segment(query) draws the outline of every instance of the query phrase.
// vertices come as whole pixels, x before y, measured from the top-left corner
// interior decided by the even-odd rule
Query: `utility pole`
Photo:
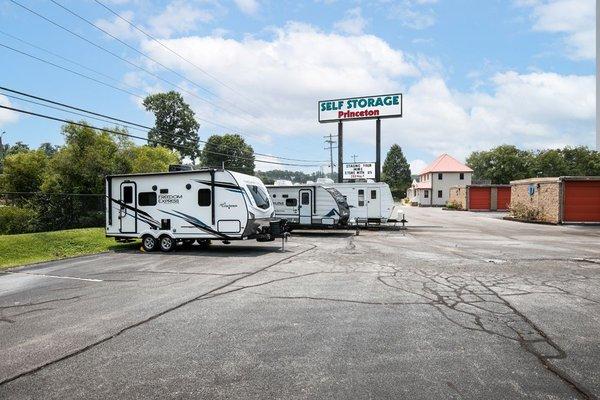
[[[333,134],[330,133],[328,136],[324,136],[325,140],[325,144],[329,146],[328,147],[323,148],[330,151],[330,176],[333,177],[334,166],[333,161],[333,149],[335,149],[338,147],[333,145],[337,143],[333,138]]]
[[[355,154],[351,156],[353,159],[353,163],[356,163],[356,158],[359,157]]]

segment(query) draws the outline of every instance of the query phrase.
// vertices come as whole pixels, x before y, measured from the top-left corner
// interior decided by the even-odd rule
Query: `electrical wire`
[[[171,146],[194,151],[197,150],[189,147],[157,139],[152,139],[114,130],[99,127],[79,122],[72,121],[43,114],[7,106],[0,105],[0,108],[46,119],[55,121],[93,129],[105,132],[127,137],[142,140],[167,146]],[[270,164],[290,166],[309,167],[320,167],[320,164],[311,165],[301,164],[281,163],[273,161],[237,156],[229,154],[217,152],[209,150],[201,150],[203,151],[212,154],[224,156],[232,158],[253,161]]]
[[[12,89],[6,87],[0,86],[0,90],[31,98],[69,109],[78,111],[102,118],[95,118],[79,113],[55,107],[5,94],[7,96],[35,104],[85,117],[90,118],[109,123],[119,122],[122,126],[146,132],[154,128],[148,126],[114,117],[93,111],[59,102]],[[284,160],[310,163],[313,162],[325,162],[320,160],[311,160],[281,157],[263,153],[253,152],[253,154],[268,157],[273,157]],[[157,130],[157,132],[169,134],[173,133],[160,130]],[[197,142],[208,144],[209,142],[197,139]],[[180,135],[174,135],[177,137],[185,137]],[[112,120],[113,121],[104,120],[106,119]]]

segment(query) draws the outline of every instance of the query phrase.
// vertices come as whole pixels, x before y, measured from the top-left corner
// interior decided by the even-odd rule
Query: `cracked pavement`
[[[168,254],[131,252],[104,254],[25,267],[0,275],[0,398],[38,399],[101,398],[328,398],[488,398],[591,399],[600,397],[600,227],[587,226],[554,226],[523,224],[499,219],[499,215],[444,211],[439,209],[406,208],[409,230],[405,232],[296,232],[282,253],[276,243],[243,242],[226,246],[219,243],[208,250],[180,251]]]

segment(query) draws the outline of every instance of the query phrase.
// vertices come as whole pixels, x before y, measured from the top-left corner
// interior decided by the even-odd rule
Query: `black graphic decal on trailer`
[[[139,209],[140,208],[133,207],[119,200],[110,197],[110,200],[120,206],[133,211],[137,212],[137,219],[149,225],[154,229],[158,229],[160,225],[160,222],[154,219],[151,215],[144,211]]]
[[[226,239],[230,239],[233,238],[229,236],[215,230],[195,217],[188,215],[178,211],[173,210],[171,212],[164,210],[158,210],[160,211],[173,216],[178,217],[184,220],[197,228],[201,230],[215,235],[221,238]]]

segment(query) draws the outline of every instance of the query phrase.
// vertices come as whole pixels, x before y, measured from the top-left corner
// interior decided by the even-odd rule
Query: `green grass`
[[[111,250],[134,248],[140,245],[135,243],[121,244],[115,242],[114,238],[106,238],[104,228],[85,228],[51,232],[11,235],[0,235],[0,270],[22,265],[46,261],[56,260],[69,257],[98,253]]]

